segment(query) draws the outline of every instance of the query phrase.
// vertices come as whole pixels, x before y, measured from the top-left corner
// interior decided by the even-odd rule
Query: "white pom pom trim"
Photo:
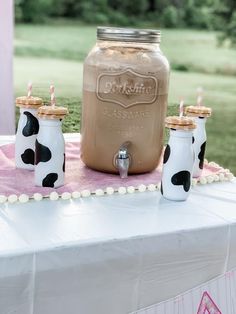
[[[15,203],[18,199],[17,195],[13,194],[12,194],[8,196],[8,202],[11,203]]]
[[[225,176],[224,173],[220,173],[219,175],[219,179],[220,181],[224,181],[225,180]]]
[[[207,177],[207,181],[209,184],[213,182],[214,181],[214,177],[210,175],[210,176]]]
[[[71,199],[71,193],[67,192],[63,192],[61,196],[61,197],[63,200],[67,200]]]
[[[119,187],[118,189],[118,193],[124,195],[122,194],[126,194],[126,188],[124,187]]]
[[[91,194],[90,190],[84,190],[81,192],[81,196],[84,197],[89,197]]]
[[[104,195],[104,191],[101,189],[97,189],[95,192],[96,196],[103,196]]]
[[[214,177],[214,181],[217,182],[219,181],[219,175],[215,174]]]
[[[127,191],[130,195],[131,194],[135,192],[135,187],[133,186],[129,186],[127,187]]]
[[[110,195],[114,194],[114,188],[112,187],[108,187],[106,188],[106,192],[109,196]]]
[[[156,190],[156,185],[154,184],[149,184],[147,188],[150,192],[151,190],[151,192]]]
[[[232,181],[234,179],[234,175],[231,173],[227,173],[226,176],[229,181]]]
[[[55,201],[59,199],[59,197],[58,193],[54,191],[55,192],[51,192],[49,196],[50,200]]]
[[[43,197],[41,193],[34,193],[33,197],[35,201],[41,201]]]
[[[81,197],[81,193],[79,191],[75,191],[73,192],[72,193],[72,198],[77,199]]]
[[[19,197],[19,202],[21,203],[25,203],[29,201],[29,196],[25,194],[21,194]]]
[[[146,190],[146,186],[143,184],[139,185],[138,188],[139,192],[145,192]]]
[[[4,195],[0,195],[0,204],[5,203],[7,201],[7,197]]]
[[[205,185],[207,183],[207,179],[205,177],[201,177],[200,180],[200,184]]]

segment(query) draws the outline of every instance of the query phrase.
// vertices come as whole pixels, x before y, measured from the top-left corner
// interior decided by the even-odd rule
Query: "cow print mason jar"
[[[210,117],[211,113],[211,108],[210,108],[203,106],[189,106],[187,107],[186,108],[186,115],[193,118],[195,121],[197,127],[196,128],[193,133],[193,146],[195,157],[194,165],[193,170],[193,176],[194,178],[199,177],[202,173],[204,165],[204,161],[206,146],[207,137],[206,132],[205,126],[207,118],[208,117]]]
[[[37,114],[37,110],[42,104],[42,99],[37,97],[29,96],[31,97],[24,96],[16,98],[16,106],[20,107],[20,116],[19,120],[16,134],[15,147],[15,163],[16,167],[29,170],[34,170],[35,149],[35,145],[36,137],[38,133],[39,129],[39,123],[36,114]]]
[[[35,186],[58,188],[57,187],[64,185],[65,165],[65,144],[64,137],[62,131],[62,120],[68,112],[67,108],[54,106],[43,106],[38,109],[39,128],[39,132],[36,140],[35,159]]]
[[[162,174],[161,191],[162,195],[167,199],[175,201],[182,201],[186,200],[190,192],[192,173],[194,160],[194,156],[192,144],[193,130],[195,127],[193,120],[183,117],[184,118],[174,117],[168,117],[166,120],[166,125],[170,130],[170,135],[168,144],[166,146],[163,159],[163,167]]]

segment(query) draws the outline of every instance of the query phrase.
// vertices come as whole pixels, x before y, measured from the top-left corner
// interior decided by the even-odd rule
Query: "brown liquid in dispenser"
[[[128,149],[129,161],[130,161],[128,173],[142,173],[150,171],[157,167],[162,152],[164,125],[167,103],[169,68],[167,61],[156,45],[132,43],[132,48],[130,43],[99,42],[85,60],[84,69],[83,103],[82,108],[82,127],[81,158],[88,167],[105,172],[118,172],[116,160],[119,150],[123,143],[130,142]]]

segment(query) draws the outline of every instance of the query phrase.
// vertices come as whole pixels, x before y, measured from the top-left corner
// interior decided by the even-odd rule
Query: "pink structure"
[[[15,133],[15,108],[13,98],[13,34],[14,22],[13,15],[14,7],[13,0],[0,0],[0,135],[6,135]]]

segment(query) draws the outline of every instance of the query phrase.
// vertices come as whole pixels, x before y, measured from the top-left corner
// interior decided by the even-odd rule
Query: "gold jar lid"
[[[210,117],[212,112],[212,109],[208,107],[207,107],[200,105],[202,106],[188,106],[185,108],[185,112],[187,116],[192,117]]]
[[[168,116],[165,121],[165,125],[167,128],[181,130],[192,130],[196,128],[196,125],[193,119],[186,117],[172,116]]]
[[[15,103],[16,101],[16,106],[22,108],[34,109],[38,109],[43,104],[43,100],[41,98],[32,96],[20,96],[22,97],[17,97]]]
[[[63,119],[69,112],[67,108],[65,107],[59,106],[45,105],[38,108],[38,117],[43,119],[47,119],[58,120]]]

